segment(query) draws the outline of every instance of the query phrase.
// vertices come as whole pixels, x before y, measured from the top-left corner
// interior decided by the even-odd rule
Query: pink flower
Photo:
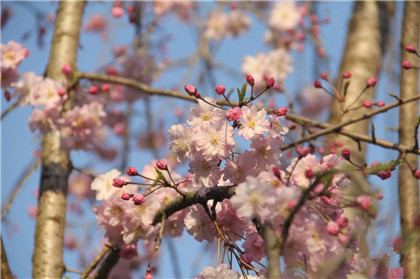
[[[118,18],[122,17],[124,13],[124,9],[120,7],[115,6],[115,8],[114,6],[111,12],[114,17]]]
[[[247,140],[249,140],[256,136],[261,135],[268,131],[269,123],[265,118],[266,116],[266,111],[263,109],[257,112],[257,107],[254,103],[250,106],[245,106],[241,108],[242,112],[242,117],[243,121],[241,126],[237,133],[241,136]]]
[[[228,265],[226,264],[221,264],[215,268],[213,267],[208,266],[203,269],[203,270],[200,274],[196,276],[196,279],[220,278],[231,279],[239,279],[240,277],[239,273],[233,270],[229,269]]]
[[[366,195],[362,195],[357,197],[356,202],[366,211],[370,209],[370,208],[373,204],[371,196]]]
[[[186,128],[185,125],[180,124],[176,125],[172,125],[168,131],[170,141],[169,144],[169,149],[177,155],[177,162],[181,162],[185,161],[185,157],[190,157],[190,152],[191,148],[190,148],[192,136],[192,131],[190,128]]]
[[[192,182],[196,184],[197,186],[202,187],[212,187],[216,185],[221,176],[221,170],[219,166],[218,167],[219,162],[219,158],[214,158],[210,160],[206,160],[201,154],[197,153],[198,154],[194,154],[193,158],[189,164],[190,169],[188,171],[193,174],[192,178]]]
[[[228,14],[227,33],[227,35],[232,37],[236,37],[246,32],[249,28],[252,22],[252,19],[247,14],[242,11],[238,9],[235,9]]]
[[[7,69],[8,68],[16,69],[20,64],[23,60],[25,58],[29,55],[29,53],[27,49],[18,43],[14,41],[10,41],[6,44],[8,45],[1,44],[1,68]]]
[[[200,126],[194,129],[195,137],[195,141],[196,149],[203,155],[205,159],[210,160],[214,158],[224,159],[228,157],[232,150],[235,146],[235,141],[233,137],[234,133],[233,129],[227,122],[223,122],[218,125],[213,125],[209,124]]]
[[[242,245],[242,246],[244,250],[249,256],[253,261],[259,261],[265,257],[266,253],[264,241],[260,234],[257,231],[254,225],[250,225],[246,230],[246,236],[245,240]]]
[[[233,108],[228,110],[225,115],[227,120],[231,121],[235,121],[241,119],[242,115],[242,112],[240,108],[239,107],[235,107]]]
[[[224,122],[225,117],[225,113],[223,110],[214,107],[208,104],[201,100],[198,100],[198,106],[191,107],[190,115],[188,120],[188,124],[194,127],[195,126],[202,125],[203,123],[207,123],[215,126],[220,122]],[[210,98],[206,97],[205,100],[210,103],[215,103],[215,99]]]
[[[103,32],[106,30],[107,26],[107,22],[105,16],[101,14],[92,14],[87,20],[87,21],[84,28],[86,32]]]
[[[208,216],[205,212],[202,206],[195,205],[188,208],[188,212],[186,218],[185,216],[184,222],[187,232],[194,237],[197,241],[202,242],[204,239],[211,243],[216,239],[217,232],[213,224]]]
[[[228,35],[228,29],[229,19],[227,14],[223,12],[215,10],[214,9],[207,17],[205,21],[205,25],[204,34],[209,40],[214,40],[219,41]]]
[[[118,170],[114,169],[104,174],[96,176],[96,178],[92,181],[91,185],[91,189],[96,191],[96,199],[98,200],[102,200],[107,199],[114,195],[116,189],[113,185],[113,181],[116,177],[120,176],[120,172]]]

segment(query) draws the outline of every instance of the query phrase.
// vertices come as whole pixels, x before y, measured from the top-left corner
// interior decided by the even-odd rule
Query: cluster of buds
[[[413,66],[411,62],[407,60],[404,60],[401,65],[403,69],[407,70],[412,69],[419,69],[419,67]],[[405,49],[408,53],[414,54],[419,57],[420,57],[420,56],[416,48],[412,45],[408,44]]]

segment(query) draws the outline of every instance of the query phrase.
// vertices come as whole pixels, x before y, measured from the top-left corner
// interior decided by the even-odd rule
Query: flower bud
[[[191,96],[194,96],[197,92],[197,88],[193,87],[195,86],[189,85],[185,85],[184,88],[187,93]]]
[[[119,178],[114,178],[113,181],[112,185],[115,187],[120,188],[121,188],[125,185],[127,184],[123,179]]]
[[[251,86],[254,86],[255,81],[252,75],[246,75],[246,79],[247,83]]]
[[[376,106],[381,107],[385,106],[385,102],[381,101],[379,101],[375,103]]]
[[[407,52],[412,53],[417,53],[417,51],[413,45],[408,44],[405,49],[406,49]]]
[[[68,64],[66,64],[62,66],[61,70],[64,75],[69,76],[71,74],[72,70],[70,65]]]
[[[123,8],[116,6],[112,9],[111,14],[112,12],[112,14],[115,18],[119,18],[123,16],[124,12]]]
[[[278,116],[285,116],[287,113],[287,108],[285,107],[282,107],[278,108],[276,111],[275,109],[275,114]]]
[[[275,81],[273,77],[270,77],[266,82],[266,87],[268,88],[272,88],[274,85]]]
[[[366,108],[371,108],[373,104],[372,103],[371,101],[367,100],[366,99],[363,103],[363,106]]]
[[[164,160],[160,160],[156,163],[156,167],[161,170],[168,170],[167,162]]]
[[[297,204],[297,201],[296,200],[292,200],[288,202],[287,206],[287,210],[291,211]]]
[[[276,167],[272,167],[274,168],[272,169],[275,176],[279,179],[281,179],[281,173],[279,168],[275,166]]]
[[[88,89],[88,93],[92,95],[94,95],[98,93],[98,88],[96,86],[92,86]]]
[[[128,167],[127,171],[127,175],[132,176],[137,176],[138,174],[138,172],[136,168],[134,167]]]
[[[105,91],[106,92],[110,90],[110,85],[106,83],[104,84],[102,84],[101,89],[101,91]]]
[[[411,69],[412,67],[412,65],[410,61],[403,61],[402,64],[402,68],[406,70]]]
[[[309,170],[306,170],[305,174],[306,178],[311,179],[314,177],[314,173],[312,169],[307,169]]]
[[[351,77],[351,73],[350,72],[346,72],[342,75],[344,76],[342,77],[347,79]]]
[[[373,77],[371,78],[369,78],[367,82],[367,87],[372,87],[376,85],[377,81],[377,79]]]
[[[58,90],[58,95],[60,96],[64,96],[66,94],[66,90],[63,88],[62,88]]]
[[[125,200],[129,200],[131,198],[130,194],[126,193],[124,193],[121,195],[121,199]]]
[[[221,85],[219,85],[215,88],[215,92],[219,95],[221,96],[224,95],[224,94],[226,90],[225,86]]]
[[[337,222],[329,221],[331,222],[328,222],[326,227],[327,231],[329,234],[334,236],[338,234],[340,227],[339,229],[339,224],[335,223]]]
[[[132,198],[135,205],[142,205],[140,204],[144,203],[145,199],[143,195],[138,193],[136,194],[134,194],[134,196]]]
[[[387,171],[381,171],[376,175],[379,177],[383,180],[385,180],[391,177],[391,171],[389,170]]]
[[[314,84],[315,88],[322,88],[322,85],[320,81],[316,80],[315,79]]]
[[[349,222],[347,218],[343,216],[341,217],[340,217],[336,219],[336,223],[338,224],[341,229],[344,228],[346,228]]]
[[[349,160],[350,160],[350,157],[351,153],[349,149],[348,148],[344,148],[343,150],[342,148],[341,154],[344,159]]]
[[[320,77],[326,81],[330,80],[329,79],[327,74],[326,73],[322,73],[321,72]]]

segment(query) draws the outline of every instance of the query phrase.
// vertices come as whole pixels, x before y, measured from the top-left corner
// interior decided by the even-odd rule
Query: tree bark
[[[419,213],[419,186],[418,181],[412,174],[411,168],[418,169],[418,155],[407,154],[405,158],[410,165],[403,163],[399,169],[399,196],[400,210],[401,232],[403,238],[407,243],[410,234],[417,233],[414,224],[414,219]],[[412,62],[418,61],[412,64],[418,65],[419,60],[416,56],[405,51],[405,47],[409,44],[414,46],[418,51],[419,45],[420,20],[419,16],[420,12],[420,2],[408,1],[404,5],[404,14],[402,26],[401,45],[401,52],[400,56],[401,62],[407,60]],[[418,102],[401,106],[399,112],[399,142],[411,146],[415,146],[415,127],[417,122],[418,112]],[[414,238],[414,242],[404,246],[405,249],[401,252],[401,265],[405,270],[405,278],[420,278],[420,244],[419,240]],[[419,74],[418,70],[401,70],[400,83],[400,98],[414,96],[419,90]]]
[[[61,278],[65,269],[62,257],[66,210],[67,180],[71,170],[71,164],[68,152],[61,150],[60,145],[60,133],[57,130],[44,136],[42,143],[42,163],[40,187],[38,205],[38,210],[35,233],[35,247],[32,261],[33,265],[33,269],[32,273],[34,278]],[[64,64],[68,64],[74,69],[76,69],[76,61],[79,42],[79,35],[85,3],[84,1],[61,1],[58,7],[48,66],[47,67],[47,77],[56,80],[61,80],[66,81],[65,76],[61,73],[61,69]],[[69,93],[69,99],[64,106],[64,111],[72,108],[72,99],[70,91]]]
[[[13,277],[10,269],[5,251],[3,244],[2,237],[0,238],[1,250],[1,279],[12,279]]]
[[[342,59],[338,79],[340,79],[345,72],[351,72],[351,77],[350,82],[345,99],[344,109],[354,102],[353,107],[358,107],[362,105],[365,100],[373,101],[375,94],[375,88],[368,88],[361,97],[355,102],[359,95],[366,87],[368,79],[372,77],[378,77],[380,70],[382,58],[384,54],[387,37],[391,16],[393,12],[393,2],[356,1],[354,5],[353,15],[349,25],[346,46]],[[327,137],[327,145],[337,142],[343,143],[343,147],[348,147],[351,151],[351,158],[354,163],[361,165],[365,162],[366,148],[366,144],[338,134],[332,134]],[[334,99],[331,105],[331,111],[329,122],[335,124],[361,115],[367,112],[367,109],[363,108],[349,112],[343,115],[339,102]],[[370,187],[366,179],[363,175],[356,173],[352,175],[352,184],[345,190],[345,195],[356,196],[368,191]],[[346,131],[353,132],[367,135],[369,127],[369,120],[364,120],[351,125],[347,126]],[[345,208],[345,214],[351,221],[357,216],[362,217],[359,210],[352,208]],[[362,256],[368,256],[368,249],[365,238],[361,238],[360,252]],[[338,155],[341,150],[337,150]]]

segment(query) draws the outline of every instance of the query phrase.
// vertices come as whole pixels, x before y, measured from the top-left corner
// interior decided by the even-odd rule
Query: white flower
[[[227,122],[223,122],[218,125],[202,125],[195,129],[194,130],[196,149],[203,154],[204,158],[208,160],[215,158],[223,159],[227,158],[231,151],[235,145],[235,142],[233,137],[234,133],[233,129]]]
[[[271,12],[269,22],[272,27],[280,31],[285,31],[290,30],[296,27],[301,19],[301,15],[295,3],[293,2],[286,2],[280,1],[282,2],[276,2]]]
[[[265,119],[266,115],[266,111],[264,109],[257,111],[257,106],[253,104],[249,107],[245,106],[241,108],[242,112],[242,117],[243,121],[241,126],[237,133],[241,136],[247,140],[249,140],[256,136],[261,135],[268,131],[269,124],[268,120]]]
[[[169,145],[169,149],[177,155],[177,161],[180,163],[185,161],[185,157],[190,157],[190,147],[192,135],[191,134],[191,129],[186,127],[181,124],[173,125],[169,128],[168,132],[170,140]]]
[[[216,124],[225,120],[225,112],[218,108],[212,106],[208,104],[201,100],[198,100],[198,105],[191,108],[190,116],[188,120],[188,124],[194,127],[200,125],[204,123]],[[205,100],[212,104],[216,103],[214,99],[206,97]]]

